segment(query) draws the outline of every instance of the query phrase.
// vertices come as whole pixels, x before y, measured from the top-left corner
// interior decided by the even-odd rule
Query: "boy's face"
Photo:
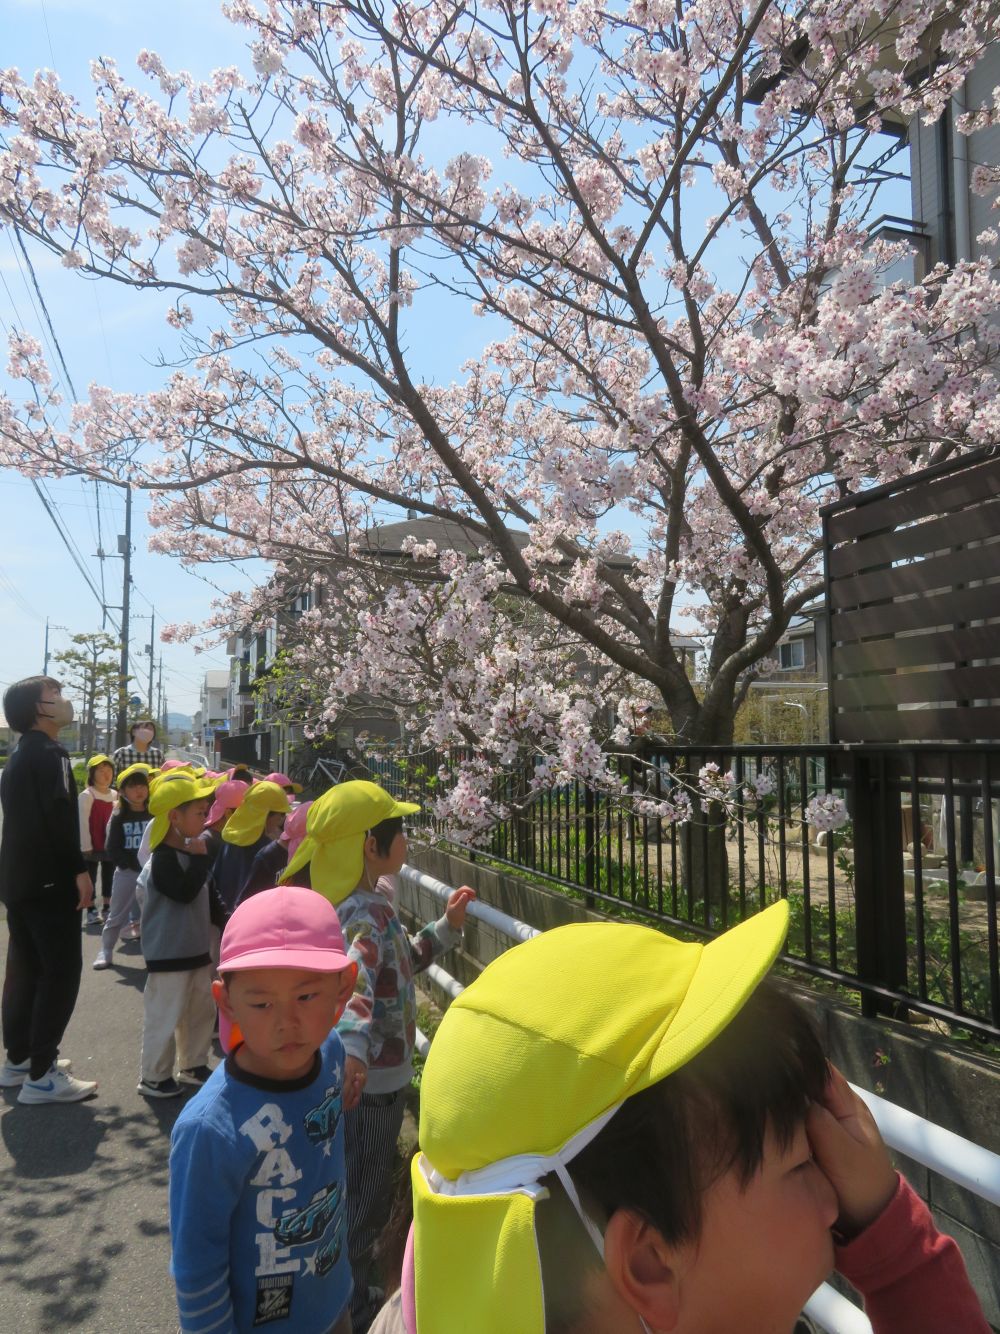
[[[766,1139],[763,1165],[744,1190],[733,1170],[716,1180],[703,1195],[702,1231],[699,1240],[687,1249],[681,1263],[681,1328],[704,1334],[729,1334],[737,1328],[751,1334],[789,1334],[807,1299],[833,1269],[833,1244],[830,1230],[838,1214],[838,1201],[832,1185],[813,1162],[804,1124],[797,1132],[791,1145],[782,1152],[770,1131]]]
[[[287,1082],[307,1075],[312,1067],[315,1054],[332,1029],[352,991],[355,975],[354,969],[331,973],[278,968],[238,970],[230,976],[228,988],[222,981],[213,982],[213,992],[222,1012],[241,1029],[244,1044],[237,1049],[237,1063],[251,1074]]]
[[[207,815],[210,809],[210,802],[207,798],[185,803],[169,813],[171,828],[178,837],[184,839],[195,839],[203,832]]]

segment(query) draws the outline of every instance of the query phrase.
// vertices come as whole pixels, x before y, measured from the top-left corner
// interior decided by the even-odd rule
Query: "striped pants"
[[[396,1092],[385,1094],[363,1094],[358,1106],[345,1114],[345,1135],[349,1255],[354,1286],[351,1304],[351,1317],[354,1334],[364,1334],[384,1300],[382,1294],[370,1294],[373,1274],[372,1252],[375,1244],[388,1219],[392,1201],[392,1170],[395,1150],[405,1110],[406,1091],[406,1086]]]

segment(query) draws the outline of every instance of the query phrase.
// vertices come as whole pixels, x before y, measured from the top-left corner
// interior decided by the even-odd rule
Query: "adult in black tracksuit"
[[[9,940],[2,999],[2,1031],[8,1059],[0,1072],[0,1084],[9,1087],[21,1084],[20,1102],[76,1101],[94,1091],[96,1083],[74,1079],[57,1062],[59,1046],[76,1003],[82,967],[81,911],[93,901],[93,886],[81,852],[76,788],[68,753],[57,741],[58,730],[73,720],[72,704],[62,698],[59,683],[42,675],[17,682],[4,693],[4,712],[12,729],[22,734],[0,777],[3,826],[0,842],[0,899],[7,907]]]

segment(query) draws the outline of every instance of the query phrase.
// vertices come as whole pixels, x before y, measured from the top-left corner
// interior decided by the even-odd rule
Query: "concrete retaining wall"
[[[1000,1063],[977,1057],[920,1030],[892,1021],[868,1020],[836,1001],[795,985],[794,991],[813,1014],[831,1057],[851,1081],[996,1152],[1000,1152]],[[1000,1210],[959,1189],[947,1180],[899,1156],[898,1166],[932,1208],[940,1229],[954,1237],[961,1247],[990,1324],[1000,1332]],[[410,863],[451,885],[469,884],[483,901],[541,930],[580,920],[601,920],[601,916],[558,892],[436,850],[413,847]],[[467,985],[487,964],[511,946],[509,938],[471,919],[466,928],[465,949],[443,960],[446,970]],[[441,916],[440,900],[411,885],[402,883],[400,908],[411,922],[425,922]],[[443,1006],[448,1000],[431,985],[427,988]]]

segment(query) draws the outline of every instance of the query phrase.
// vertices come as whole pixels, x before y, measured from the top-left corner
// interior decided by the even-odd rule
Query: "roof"
[[[410,537],[422,544],[432,540],[439,550],[451,550],[466,554],[478,553],[491,545],[491,539],[474,524],[465,525],[460,519],[446,519],[433,516],[416,516],[399,522],[374,526],[353,539],[356,548],[364,548],[387,559],[409,559],[409,553],[403,550],[403,542]],[[523,550],[531,540],[530,533],[520,529],[504,528],[516,547]],[[616,569],[631,569],[633,562],[632,558],[624,555],[605,558],[605,563]]]
[[[230,674],[229,670],[207,670],[204,675],[203,685],[205,690],[224,689],[228,688],[230,678]]]

